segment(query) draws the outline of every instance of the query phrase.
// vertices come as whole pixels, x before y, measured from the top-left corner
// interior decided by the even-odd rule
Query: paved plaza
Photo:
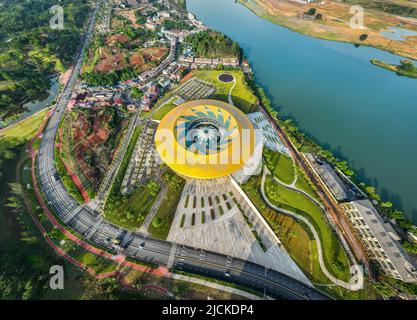
[[[210,97],[215,91],[215,87],[212,85],[202,80],[196,78],[192,78],[176,90],[176,94],[182,98],[182,101],[186,101],[202,99]]]
[[[306,283],[310,283],[279,242],[269,239],[265,228],[246,222],[256,220],[251,208],[242,197],[231,182],[229,176],[220,179],[204,180],[188,180],[185,187],[174,218],[168,238],[171,241],[225,254],[230,256],[249,260],[266,266],[270,268],[287,274]],[[255,238],[256,233],[259,240]]]

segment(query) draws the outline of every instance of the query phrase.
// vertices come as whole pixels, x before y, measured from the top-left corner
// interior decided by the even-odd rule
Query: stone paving
[[[212,85],[202,80],[196,78],[192,78],[186,82],[186,83],[176,90],[176,94],[180,96],[184,101],[187,101],[207,98],[212,95],[215,91],[215,87]]]
[[[250,207],[243,203],[243,199],[231,183],[229,177],[209,180],[188,180],[185,187],[181,198],[167,240],[221,253],[231,256],[249,260],[287,274],[301,281],[310,284],[308,280],[283,248],[277,242],[257,240],[255,236],[256,229],[247,223]],[[258,235],[258,239],[265,239],[264,235]]]

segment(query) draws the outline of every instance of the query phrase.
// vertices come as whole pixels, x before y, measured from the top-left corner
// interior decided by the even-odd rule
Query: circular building
[[[254,152],[256,139],[253,124],[245,114],[232,105],[216,100],[197,100],[185,103],[174,108],[161,120],[155,135],[156,148],[161,158],[168,166],[181,175],[198,179],[210,179],[222,177],[241,169],[252,156]]]

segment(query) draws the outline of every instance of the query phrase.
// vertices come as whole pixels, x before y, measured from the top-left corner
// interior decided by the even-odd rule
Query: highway
[[[217,253],[174,244],[170,242],[146,236],[136,232],[130,232],[106,221],[95,211],[87,205],[80,205],[67,191],[61,181],[54,165],[55,138],[67,104],[70,98],[82,65],[85,51],[91,39],[95,18],[99,5],[97,5],[89,19],[87,30],[83,38],[75,59],[73,71],[69,80],[60,96],[44,132],[36,164],[38,178],[41,189],[48,205],[58,216],[63,223],[95,245],[115,254],[123,254],[128,257],[139,260],[168,266],[175,269],[226,281],[253,289],[277,299],[294,299],[299,300],[312,299],[316,300],[329,299],[329,297],[309,286],[286,275],[245,260],[230,257]],[[114,239],[120,240],[120,246],[113,244]]]

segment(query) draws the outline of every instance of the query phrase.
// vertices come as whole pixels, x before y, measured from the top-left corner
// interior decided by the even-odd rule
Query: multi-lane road
[[[98,5],[89,19],[88,27],[76,56],[73,71],[70,78],[58,100],[44,133],[37,160],[37,171],[40,187],[49,206],[67,226],[96,245],[113,253],[121,253],[128,257],[142,261],[152,262],[179,270],[227,281],[256,290],[274,298],[289,299],[326,299],[330,298],[313,288],[286,275],[254,263],[213,252],[204,251],[200,249],[177,245],[170,242],[146,236],[142,234],[125,230],[104,220],[97,212],[87,205],[80,205],[67,191],[61,181],[54,165],[54,158],[55,138],[67,104],[70,98],[82,65],[85,51],[91,38]],[[114,238],[121,242],[117,247],[114,243]]]

